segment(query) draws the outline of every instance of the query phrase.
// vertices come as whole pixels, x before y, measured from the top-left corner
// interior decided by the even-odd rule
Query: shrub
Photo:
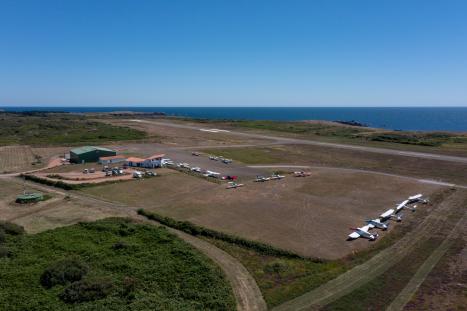
[[[68,283],[77,281],[81,280],[84,275],[88,272],[88,267],[77,259],[73,258],[71,259],[67,259],[56,262],[50,266],[45,269],[40,278],[40,283],[46,288],[50,288],[54,286],[59,284],[64,285]]]
[[[264,266],[263,271],[267,273],[279,273],[287,271],[289,267],[287,263],[281,260],[275,260],[269,263]]]
[[[4,246],[0,246],[0,258],[9,257],[11,257],[11,252],[8,248]]]
[[[5,242],[6,238],[6,234],[4,230],[2,229],[0,229],[0,243],[1,243]]]
[[[5,221],[0,221],[0,230],[4,231],[6,234],[15,235],[20,235],[24,233],[25,232],[23,227],[13,223]]]
[[[95,278],[91,279],[86,279],[73,283],[66,287],[62,293],[59,296],[60,299],[67,303],[78,303],[82,302],[93,301],[104,298],[110,294],[113,288],[112,282],[107,278]]]
[[[122,287],[121,295],[122,297],[126,297],[127,299],[131,299],[135,298],[135,294],[134,293],[136,289],[138,283],[138,279],[137,279],[133,277],[126,276],[123,280]]]
[[[117,250],[123,249],[128,247],[128,246],[125,242],[121,241],[119,241],[117,242],[112,245],[112,249]]]

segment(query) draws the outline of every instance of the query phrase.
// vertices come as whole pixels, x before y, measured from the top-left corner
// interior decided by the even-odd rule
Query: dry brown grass
[[[245,187],[227,191],[224,185],[217,185],[197,178],[176,173],[134,183],[108,185],[95,187],[83,190],[87,193],[109,200],[117,201],[151,210],[181,220],[187,220],[206,227],[238,235],[248,239],[258,240],[311,257],[339,258],[355,250],[365,248],[369,242],[365,240],[350,242],[346,241],[350,226],[361,226],[365,219],[377,216],[412,194],[420,192],[428,194],[437,189],[437,187],[417,183],[409,180],[379,175],[338,170],[314,169],[312,177],[306,178],[287,177],[283,180],[264,183],[247,182]],[[414,213],[406,217],[417,217]]]

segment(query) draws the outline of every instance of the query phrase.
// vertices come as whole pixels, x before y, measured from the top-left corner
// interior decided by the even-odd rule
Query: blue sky
[[[136,1],[0,0],[0,106],[52,106],[333,106],[467,106],[467,1],[332,0],[314,1],[192,0]]]

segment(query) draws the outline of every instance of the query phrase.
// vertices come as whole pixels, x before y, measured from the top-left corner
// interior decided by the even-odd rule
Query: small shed
[[[70,151],[70,162],[74,163],[78,163],[97,162],[100,157],[116,156],[116,151],[106,148],[102,147],[88,146],[84,146],[82,147],[75,148]]]
[[[41,201],[44,199],[43,194],[41,193],[23,193],[25,194],[18,195],[16,199],[16,203],[22,203],[20,204],[31,203]]]

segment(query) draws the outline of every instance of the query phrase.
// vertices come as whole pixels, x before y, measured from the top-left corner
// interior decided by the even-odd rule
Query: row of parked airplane
[[[280,175],[275,173],[276,174],[272,174],[270,177],[266,177],[258,175],[256,177],[255,182],[263,182],[273,180],[279,180],[285,177],[284,175]]]
[[[423,198],[423,194],[419,194],[412,196],[397,205],[394,210],[393,208],[388,210],[381,214],[378,218],[370,220],[365,221],[366,225],[362,227],[356,228],[350,228],[355,231],[348,235],[348,239],[351,240],[356,239],[361,237],[366,238],[372,241],[377,239],[379,235],[375,231],[375,233],[368,231],[374,228],[385,230],[388,230],[389,220],[394,220],[398,222],[402,221],[402,214],[400,213],[403,209],[407,209],[412,211],[412,212],[416,210],[417,205],[412,205],[410,204],[419,203],[426,204],[429,202],[428,199]]]

